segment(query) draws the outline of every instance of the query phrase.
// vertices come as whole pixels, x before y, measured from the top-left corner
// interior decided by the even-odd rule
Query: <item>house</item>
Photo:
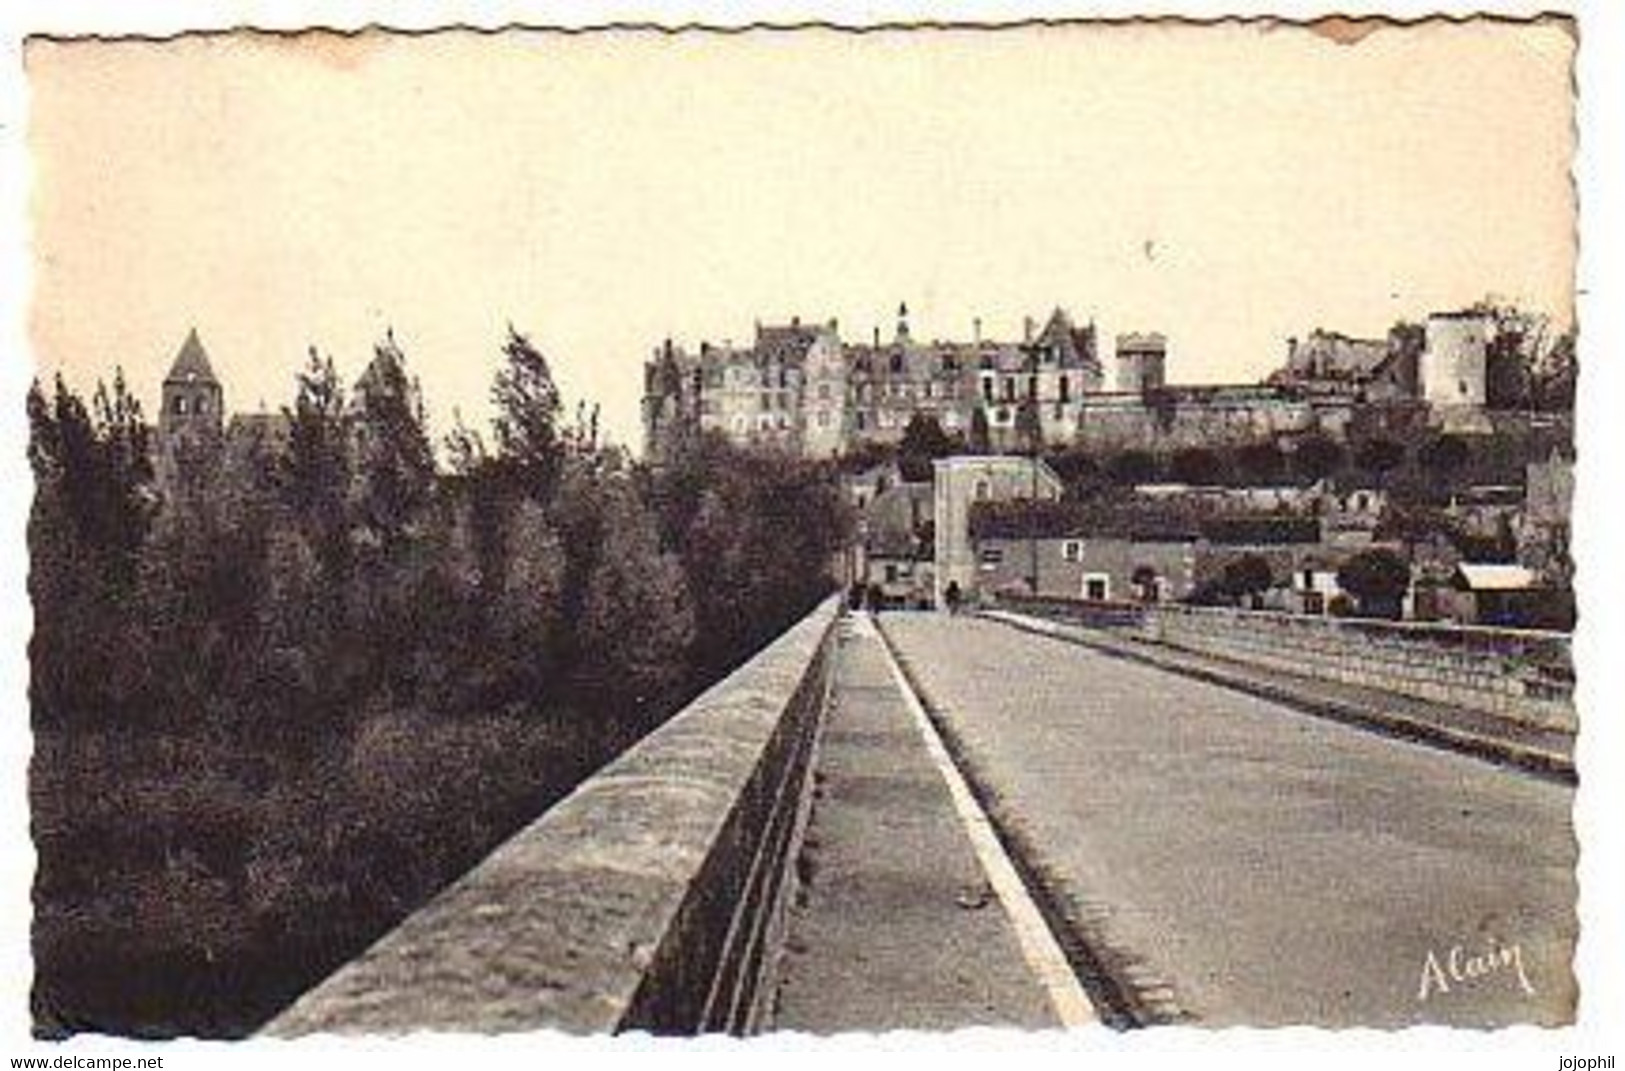
[[[1193,591],[1198,541],[1176,535],[1138,539],[1121,534],[1078,534],[1021,537],[1010,535],[989,536],[976,540],[979,591],[1026,594],[1033,589],[1031,582],[1036,577],[1036,593],[1042,597],[1100,602],[1154,602],[1184,599]]]
[[[861,578],[873,597],[877,597],[883,605],[918,607],[930,606],[934,598],[934,488],[930,482],[899,483],[881,492],[864,512],[861,528],[864,570]]]
[[[934,597],[937,606],[945,605],[949,584],[968,598],[983,589],[981,563],[971,531],[971,513],[978,504],[1022,501],[1059,502],[1065,486],[1059,476],[1041,459],[1009,455],[963,455],[935,460],[933,467]]]

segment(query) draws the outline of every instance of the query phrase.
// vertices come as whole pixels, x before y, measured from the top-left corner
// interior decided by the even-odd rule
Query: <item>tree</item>
[[[1411,582],[1411,567],[1406,559],[1392,550],[1378,548],[1361,552],[1344,562],[1337,573],[1338,585],[1355,598],[1362,615],[1398,618],[1402,599]]]
[[[930,481],[933,474],[932,461],[953,454],[955,444],[942,427],[936,415],[915,411],[906,426],[898,449],[898,466],[903,479],[914,482]]]
[[[513,506],[504,528],[504,550],[500,580],[486,606],[486,634],[491,647],[479,661],[491,668],[495,702],[502,706],[532,704],[552,686],[561,661],[562,593],[567,557],[562,542],[545,509],[533,500],[524,497]]]
[[[544,502],[550,498],[558,477],[564,452],[560,424],[562,400],[545,356],[523,335],[510,325],[508,338],[501,349],[507,362],[495,378],[491,396],[497,411],[492,425],[498,457],[514,472],[526,490]]]
[[[351,482],[351,459],[348,451],[344,392],[331,358],[322,358],[312,346],[305,369],[297,375],[294,405],[283,410],[289,425],[288,445],[281,455],[278,470],[279,496],[292,514],[305,539],[314,552],[329,585],[337,588],[347,577],[349,565],[344,506]]]
[[[1107,464],[1107,471],[1113,481],[1119,484],[1134,484],[1145,483],[1155,480],[1158,474],[1157,458],[1145,451],[1135,450],[1127,450],[1113,456]]]
[[[406,536],[429,503],[435,479],[434,461],[417,385],[408,379],[404,357],[391,334],[375,348],[375,356],[356,386],[354,425],[356,469],[352,500],[359,528],[377,538],[387,552]]]
[[[446,435],[445,444],[449,464],[452,474],[462,478],[470,478],[489,464],[490,459],[483,439],[477,430],[470,429],[464,422],[460,411],[453,409],[453,429]]]
[[[1268,561],[1258,554],[1247,553],[1226,563],[1219,578],[1218,585],[1220,592],[1239,604],[1269,590],[1274,584],[1273,571]]]
[[[1191,448],[1177,451],[1171,463],[1172,476],[1179,482],[1200,486],[1211,486],[1223,481],[1224,467],[1213,451],[1201,448]]]
[[[1574,408],[1577,382],[1576,335],[1572,328],[1558,336],[1545,354],[1534,362],[1530,372],[1530,404],[1535,410],[1562,412],[1572,412]]]
[[[1493,407],[1563,411],[1572,410],[1575,373],[1575,329],[1557,330],[1549,315],[1490,297],[1475,304],[1474,309],[1492,319],[1492,331],[1487,352],[1487,402]]]
[[[1064,483],[1067,496],[1073,498],[1084,498],[1098,487],[1102,474],[1100,467],[1093,457],[1082,449],[1065,449],[1050,456],[1047,461]]]
[[[1286,460],[1274,439],[1245,444],[1237,450],[1235,459],[1237,467],[1244,476],[1255,484],[1268,485],[1277,482],[1285,472]]]
[[[1355,463],[1360,469],[1374,477],[1378,482],[1382,482],[1389,473],[1403,465],[1406,458],[1406,451],[1400,443],[1385,437],[1378,436],[1367,439],[1360,443],[1355,452]]]
[[[1464,470],[1471,459],[1471,449],[1463,437],[1446,433],[1435,436],[1425,443],[1418,453],[1418,461],[1430,478],[1438,483],[1453,484]]]
[[[604,549],[589,579],[582,616],[575,626],[581,634],[581,662],[578,668],[579,691],[605,715],[628,718],[635,729],[648,729],[657,713],[663,713],[686,678],[685,654],[694,636],[694,619],[678,557],[660,550],[655,520],[633,493],[629,481],[613,480],[604,487]]]
[[[1319,481],[1335,473],[1344,464],[1345,452],[1339,443],[1322,433],[1314,433],[1299,441],[1292,455],[1292,467],[1300,480],[1311,482]]]

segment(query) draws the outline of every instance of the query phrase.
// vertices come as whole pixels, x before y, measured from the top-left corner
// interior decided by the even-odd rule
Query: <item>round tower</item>
[[[1491,318],[1483,312],[1431,313],[1425,328],[1425,344],[1420,363],[1422,399],[1434,406],[1482,408],[1486,402],[1488,352],[1491,329]]]

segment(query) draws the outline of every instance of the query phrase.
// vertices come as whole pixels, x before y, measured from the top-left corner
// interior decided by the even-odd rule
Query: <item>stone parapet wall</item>
[[[1165,645],[1272,668],[1391,692],[1505,717],[1531,726],[1572,730],[1576,721],[1569,636],[1559,633],[1349,619],[1161,604],[1144,608],[1142,637]]]
[[[266,1027],[269,1036],[316,1033],[394,1033],[422,1029],[489,1032],[552,1029],[575,1033],[647,1030],[661,1033],[748,1032],[759,1022],[771,995],[764,984],[786,925],[791,885],[786,879],[807,820],[812,755],[828,693],[839,600],[831,599],[565,798],[362,954],[307,993]]]

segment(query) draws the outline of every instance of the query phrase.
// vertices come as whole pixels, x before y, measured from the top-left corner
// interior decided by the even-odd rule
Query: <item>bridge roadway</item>
[[[881,617],[885,638],[1020,860],[1060,942],[1093,965],[1132,1020],[1264,1025],[1551,1024],[1571,1021],[1576,993],[1570,965],[1576,930],[1572,788],[1465,756],[1367,732],[1200,680],[972,617],[898,613]],[[810,833],[821,858],[793,922],[775,1026],[825,1030],[937,1025],[948,971],[949,1009],[971,1021],[1032,1025],[1048,1018],[1020,971],[1010,927],[945,902],[943,888],[965,885],[970,853],[951,831],[946,793],[931,790],[921,736],[900,731],[898,693],[888,696],[874,641],[843,654]],[[929,895],[924,905],[876,894],[875,874],[902,866]]]

